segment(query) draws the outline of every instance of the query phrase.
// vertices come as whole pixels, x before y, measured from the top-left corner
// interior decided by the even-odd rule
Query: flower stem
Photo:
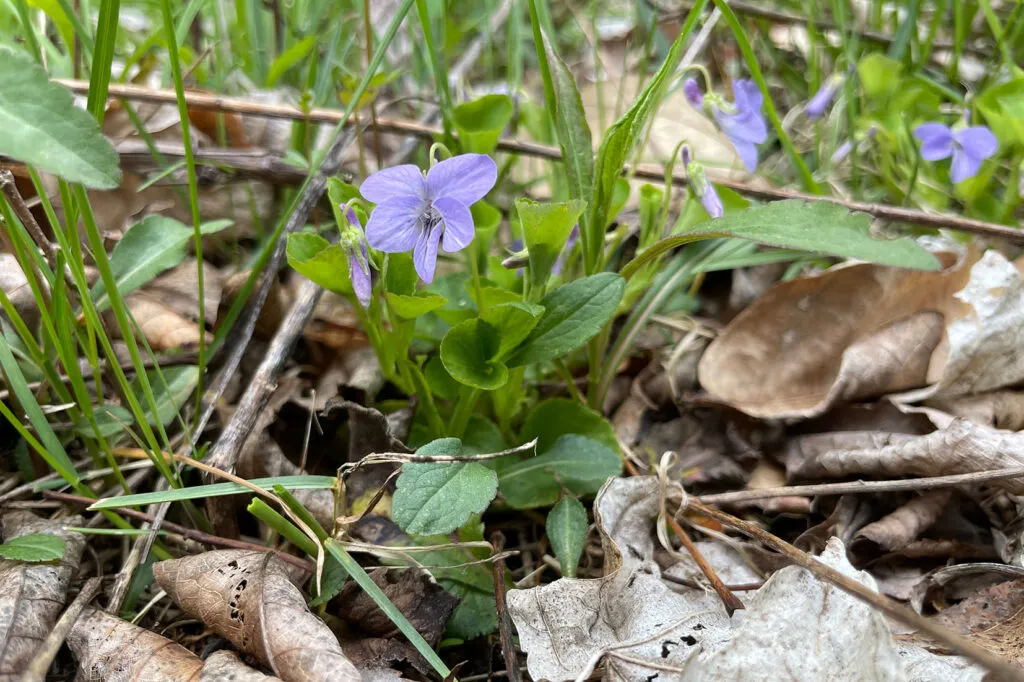
[[[451,437],[461,438],[465,430],[479,394],[479,389],[463,386],[462,388],[451,419],[448,430]]]

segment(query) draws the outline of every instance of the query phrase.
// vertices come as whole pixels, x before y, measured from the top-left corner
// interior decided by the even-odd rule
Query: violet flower
[[[830,161],[832,165],[837,165],[843,161],[850,153],[853,149],[855,143],[859,144],[863,140],[872,140],[877,132],[877,125],[872,125],[866,132],[862,138],[849,139],[843,142],[835,151],[831,157]]]
[[[923,159],[930,161],[936,161],[952,156],[950,176],[954,184],[975,176],[981,165],[982,161],[994,155],[998,149],[998,141],[987,126],[956,126],[952,128],[936,121],[918,125],[914,130],[914,136],[922,143],[920,152]]]
[[[681,155],[687,180],[696,196],[705,210],[712,219],[721,217],[724,212],[724,207],[714,187],[708,180],[703,165],[692,159],[691,151],[688,144],[684,144],[681,151]]]
[[[686,79],[683,84],[683,92],[688,102],[696,109],[700,110],[703,106],[703,95],[697,80],[691,77]]]
[[[469,206],[482,198],[493,188],[497,178],[497,166],[489,156],[481,154],[462,154],[436,164],[425,174],[416,166],[406,164],[380,170],[365,179],[360,188],[362,196],[376,204],[366,227],[366,237],[373,248],[390,254],[413,250],[415,268],[423,282],[430,283],[434,277],[439,245],[445,252],[456,252],[467,246],[474,238],[474,224]]]
[[[804,107],[804,112],[809,119],[816,120],[822,117],[831,104],[835,96],[839,89],[845,81],[845,77],[841,75],[832,75],[810,99]]]
[[[736,149],[748,171],[753,172],[756,168],[758,160],[758,153],[756,145],[765,142],[768,136],[766,123],[761,113],[763,102],[763,95],[755,82],[749,79],[739,79],[733,85],[735,100],[731,105],[723,102],[720,97],[706,98],[711,101],[711,111],[719,126]]]
[[[554,275],[559,275],[564,268],[566,259],[571,252],[578,240],[580,232],[578,223],[572,229],[566,243],[552,267],[551,272]]]
[[[342,208],[349,224],[348,228],[342,231],[339,243],[347,255],[350,278],[357,301],[365,308],[369,306],[371,298],[372,286],[369,264],[369,258],[365,236],[360,222],[357,215],[351,206],[342,204]]]

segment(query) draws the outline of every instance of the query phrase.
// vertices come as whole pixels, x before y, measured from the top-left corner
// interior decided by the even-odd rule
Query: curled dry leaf
[[[197,263],[196,259],[189,259],[151,281],[140,290],[132,293],[125,297],[127,305],[146,338],[156,351],[174,348],[191,348],[198,345],[200,330],[197,323],[199,316],[198,291],[196,287]],[[222,277],[216,269],[204,263],[204,297],[203,308],[206,321],[211,324],[216,318],[222,292]],[[212,335],[206,331],[206,341],[212,340]]]
[[[848,265],[776,285],[740,314],[706,350],[699,367],[700,382],[711,395],[752,415],[767,418],[818,416],[837,402],[917,389],[900,397],[904,401],[975,394],[1024,380],[1024,353],[1020,352],[1024,319],[1024,283],[1017,268],[997,252],[956,254],[932,240],[928,243],[946,268],[938,272],[909,271],[867,264]]]
[[[236,682],[271,682],[277,679],[248,667],[233,653],[226,651],[214,652],[204,662],[187,649],[160,635],[98,610],[89,607],[77,620],[66,642],[78,659],[83,678],[97,682],[175,682],[179,681],[212,682],[216,680],[232,680]]]
[[[149,297],[143,293],[135,293],[126,297],[127,306],[145,337],[154,350],[160,351],[177,348],[190,349],[198,346],[200,339],[200,331],[196,322],[185,317],[164,303]],[[212,335],[206,331],[205,336],[207,342],[212,341]]]
[[[26,511],[11,511],[3,516],[3,535],[5,542],[26,535],[39,533],[57,536],[65,542],[64,554],[58,563],[29,563],[0,559],[0,680],[13,680],[18,678],[42,641],[53,628],[63,606],[70,581],[77,570],[86,539],[80,534],[68,531],[67,526],[83,522],[79,516],[57,521],[43,520]]]
[[[953,489],[939,489],[924,492],[881,519],[869,524],[858,531],[857,536],[873,543],[884,551],[894,551],[904,547],[935,523],[943,512],[953,493]]]
[[[337,640],[328,627],[308,609],[301,593],[289,579],[280,560],[268,553],[239,550],[221,550],[157,563],[152,567],[156,581],[182,609],[230,641],[241,651],[263,662],[284,681],[309,682],[318,680],[359,681],[360,674],[343,653]]]
[[[430,574],[424,570],[409,568],[404,570],[378,569],[371,572],[370,576],[428,643],[435,647],[440,640],[449,617],[459,601],[431,579]],[[341,590],[338,596],[339,607],[338,616],[364,633],[377,637],[395,638],[399,636],[399,631],[393,622],[361,588],[350,580]]]
[[[806,444],[811,439],[818,441],[814,453],[792,472],[799,478],[811,479],[867,475],[883,478],[894,478],[904,476],[941,476],[1024,466],[1024,434],[986,427],[958,418],[952,420],[946,427],[924,436],[854,432],[810,436],[800,440]],[[1004,479],[988,483],[1016,494],[1024,494],[1024,479]],[[827,438],[828,446],[820,447]]]
[[[727,617],[717,596],[677,585],[669,588],[661,578],[685,562],[661,572],[651,558],[655,552],[652,528],[658,511],[658,483],[654,477],[609,480],[595,501],[595,513],[610,574],[599,580],[561,579],[544,587],[509,591],[508,606],[526,652],[530,677],[558,682],[586,677],[602,659],[607,680],[642,682],[648,681],[711,682],[781,677],[809,682],[821,680],[888,680],[922,682],[980,680],[985,672],[964,659],[936,656],[923,649],[896,643],[883,614],[835,587],[819,581],[810,571],[792,566],[777,571],[758,591],[746,594],[746,609]],[[874,579],[850,566],[843,543],[833,537],[820,560],[875,589]],[[725,580],[749,580],[725,554],[708,551],[708,542],[701,550]]]

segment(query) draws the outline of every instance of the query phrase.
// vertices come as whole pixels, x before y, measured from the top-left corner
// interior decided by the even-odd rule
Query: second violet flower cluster
[[[728,102],[715,92],[703,93],[696,79],[688,77],[683,84],[683,92],[691,106],[711,116],[734,147],[748,171],[754,172],[758,161],[757,145],[766,141],[768,136],[767,126],[761,111],[764,101],[762,91],[752,79],[740,79],[734,82],[734,102]],[[998,140],[987,126],[968,126],[966,113],[964,118],[952,127],[938,122],[927,122],[916,127],[912,133],[921,143],[921,157],[930,162],[952,157],[950,177],[955,184],[977,175],[983,161],[998,152]],[[723,214],[722,204],[714,188],[707,179],[702,166],[692,159],[688,145],[683,147],[683,161],[693,192],[713,219]],[[846,75],[836,74],[829,78],[804,106],[803,111],[810,120],[818,120],[826,113],[846,79]],[[841,161],[853,144],[847,141],[833,157],[834,164]],[[865,137],[871,138],[877,129],[873,126]]]

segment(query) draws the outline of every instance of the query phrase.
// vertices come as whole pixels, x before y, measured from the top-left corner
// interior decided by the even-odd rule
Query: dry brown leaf
[[[885,551],[893,551],[903,548],[936,522],[948,503],[953,493],[953,489],[939,489],[925,492],[881,519],[869,524],[858,531],[857,536],[872,542]]]
[[[80,671],[86,679],[97,682],[166,682],[185,681],[212,682],[220,680],[232,680],[236,682],[272,682],[278,678],[263,674],[247,666],[231,651],[219,651],[212,654],[204,662],[187,649],[162,636],[99,610],[88,607],[77,620],[68,638],[68,645],[78,658]]]
[[[869,264],[842,265],[820,274],[777,284],[735,318],[709,347],[698,365],[701,384],[710,394],[751,415],[765,418],[814,416],[822,413],[833,403],[924,385],[933,352],[941,340],[941,325],[936,326],[936,312],[954,308],[953,294],[962,289],[968,280],[972,255],[959,258],[948,252],[938,254],[946,269],[938,272],[912,271]]]
[[[238,550],[221,550],[160,562],[152,566],[156,581],[182,609],[233,643],[239,650],[260,660],[285,682],[309,682],[321,680],[358,681],[360,674],[343,653],[334,635],[322,621],[309,611],[302,593],[291,582],[280,561],[269,553]]]
[[[15,256],[9,253],[0,253],[0,288],[10,300],[14,308],[22,318],[30,329],[35,329],[40,319],[39,309],[28,281]],[[4,318],[6,319],[6,313],[2,313]]]
[[[96,609],[88,608],[77,620],[67,640],[68,645],[78,658],[80,669],[85,679],[109,682],[150,682],[195,681],[200,679],[203,663],[195,654],[162,636]]]
[[[66,530],[68,526],[82,523],[80,516],[57,521],[43,520],[26,511],[11,511],[3,516],[3,536],[5,541],[30,534],[39,533],[58,536],[65,542],[65,553],[58,563],[30,563],[0,559],[0,680],[14,680],[18,678],[42,641],[53,627],[62,609],[70,581],[77,569],[85,544],[84,535]]]
[[[874,477],[891,478],[906,476],[941,476],[1024,466],[1024,434],[986,427],[958,418],[952,420],[947,427],[923,436],[855,432],[806,437],[797,442],[816,441],[819,447],[826,438],[830,441],[828,446],[820,447],[792,472],[796,477],[807,479],[869,475]],[[988,483],[1015,494],[1024,494],[1024,479],[1005,479]]]
[[[141,291],[151,298],[189,319],[198,320],[199,307],[197,277],[197,262],[195,258],[188,258],[180,264],[163,273],[145,285]],[[211,325],[216,320],[223,290],[223,276],[219,270],[204,261],[203,266],[204,288],[204,313],[207,323]]]
[[[155,351],[161,351],[177,348],[190,349],[199,346],[200,332],[197,322],[183,316],[164,303],[150,297],[142,292],[136,292],[125,297],[126,304],[146,339]],[[207,343],[212,342],[213,336],[208,332],[204,332]]]
[[[1017,579],[981,589],[956,605],[940,613],[936,618],[942,624],[968,635],[977,643],[1002,657],[1019,665],[1024,665],[1024,579]]]
[[[428,643],[434,646],[439,642],[447,621],[458,602],[457,598],[451,595],[435,582],[425,570],[411,569],[377,569],[370,572],[370,576]],[[339,603],[338,616],[361,631],[374,637],[391,638],[399,637],[399,631],[394,623],[360,587],[350,580],[344,585],[337,598]]]
[[[1001,390],[972,396],[964,396],[952,398],[939,398],[926,401],[924,405],[956,417],[961,417],[978,424],[1011,431],[1018,431],[1024,429],[1024,391]]]

